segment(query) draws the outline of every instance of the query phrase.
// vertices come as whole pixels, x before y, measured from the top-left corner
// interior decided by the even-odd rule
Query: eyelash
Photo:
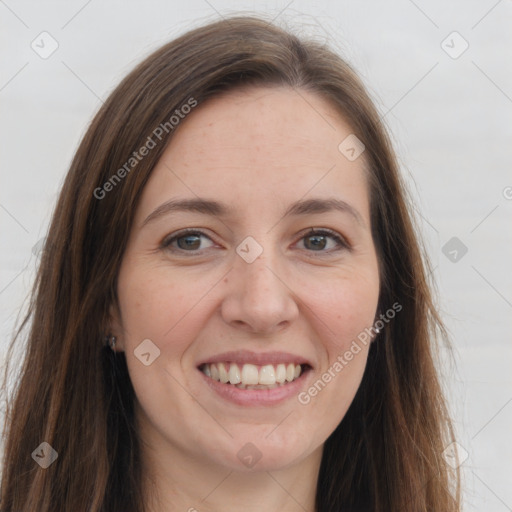
[[[326,236],[331,238],[338,244],[337,248],[326,251],[305,251],[313,253],[317,253],[320,255],[328,255],[341,250],[351,250],[349,243],[342,237],[335,232],[328,229],[312,229],[302,236],[299,241],[312,236]],[[208,235],[199,230],[190,228],[191,229],[185,229],[171,236],[164,239],[161,244],[161,248],[176,253],[178,252],[183,254],[190,253],[190,256],[202,255],[202,251],[188,251],[183,249],[171,247],[171,244],[175,241],[188,235],[196,235],[203,236],[213,241]]]

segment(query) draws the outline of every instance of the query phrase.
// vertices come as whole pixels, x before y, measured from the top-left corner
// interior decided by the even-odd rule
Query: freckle
[[[228,283],[228,279],[227,276],[224,280],[225,283]]]

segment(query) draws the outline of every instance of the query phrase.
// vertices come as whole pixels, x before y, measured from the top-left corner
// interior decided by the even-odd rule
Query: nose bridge
[[[234,325],[243,326],[248,329],[261,332],[266,331],[270,332],[291,322],[298,313],[298,308],[292,293],[282,276],[279,275],[281,266],[277,248],[265,246],[262,252],[254,259],[243,256],[256,248],[249,239],[246,245],[240,244],[230,279],[231,285],[223,301],[222,312],[225,321]],[[247,252],[238,252],[244,248]],[[266,237],[268,242],[271,237]]]
[[[263,254],[250,264],[244,261],[238,262],[238,266],[237,270],[241,278],[243,291],[246,296],[253,299],[267,299],[261,304],[269,303],[282,294],[284,290],[279,290],[283,285],[272,269],[272,259]]]

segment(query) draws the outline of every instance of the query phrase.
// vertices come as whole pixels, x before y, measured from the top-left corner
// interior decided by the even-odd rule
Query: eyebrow
[[[233,214],[234,212],[232,208],[216,201],[200,198],[195,198],[191,199],[173,199],[166,202],[157,207],[153,212],[149,214],[143,222],[141,228],[156,219],[173,212],[193,212],[212,216],[225,217]],[[361,226],[365,227],[366,225],[361,215],[356,208],[341,199],[333,198],[322,199],[318,198],[303,200],[297,201],[291,204],[284,213],[282,218],[331,212],[332,211],[337,211],[348,214],[354,218]]]

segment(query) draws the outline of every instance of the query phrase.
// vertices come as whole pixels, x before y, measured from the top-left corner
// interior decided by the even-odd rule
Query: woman
[[[320,44],[304,41],[260,19],[234,16],[191,31],[153,53],[123,80],[96,115],[71,164],[51,223],[26,324],[31,323],[24,363],[8,413],[1,505],[3,511],[128,511],[200,510],[417,511],[459,511],[458,477],[444,461],[443,452],[454,438],[434,365],[435,335],[444,331],[432,302],[427,275],[392,149],[378,114],[356,74],[342,59]]]

